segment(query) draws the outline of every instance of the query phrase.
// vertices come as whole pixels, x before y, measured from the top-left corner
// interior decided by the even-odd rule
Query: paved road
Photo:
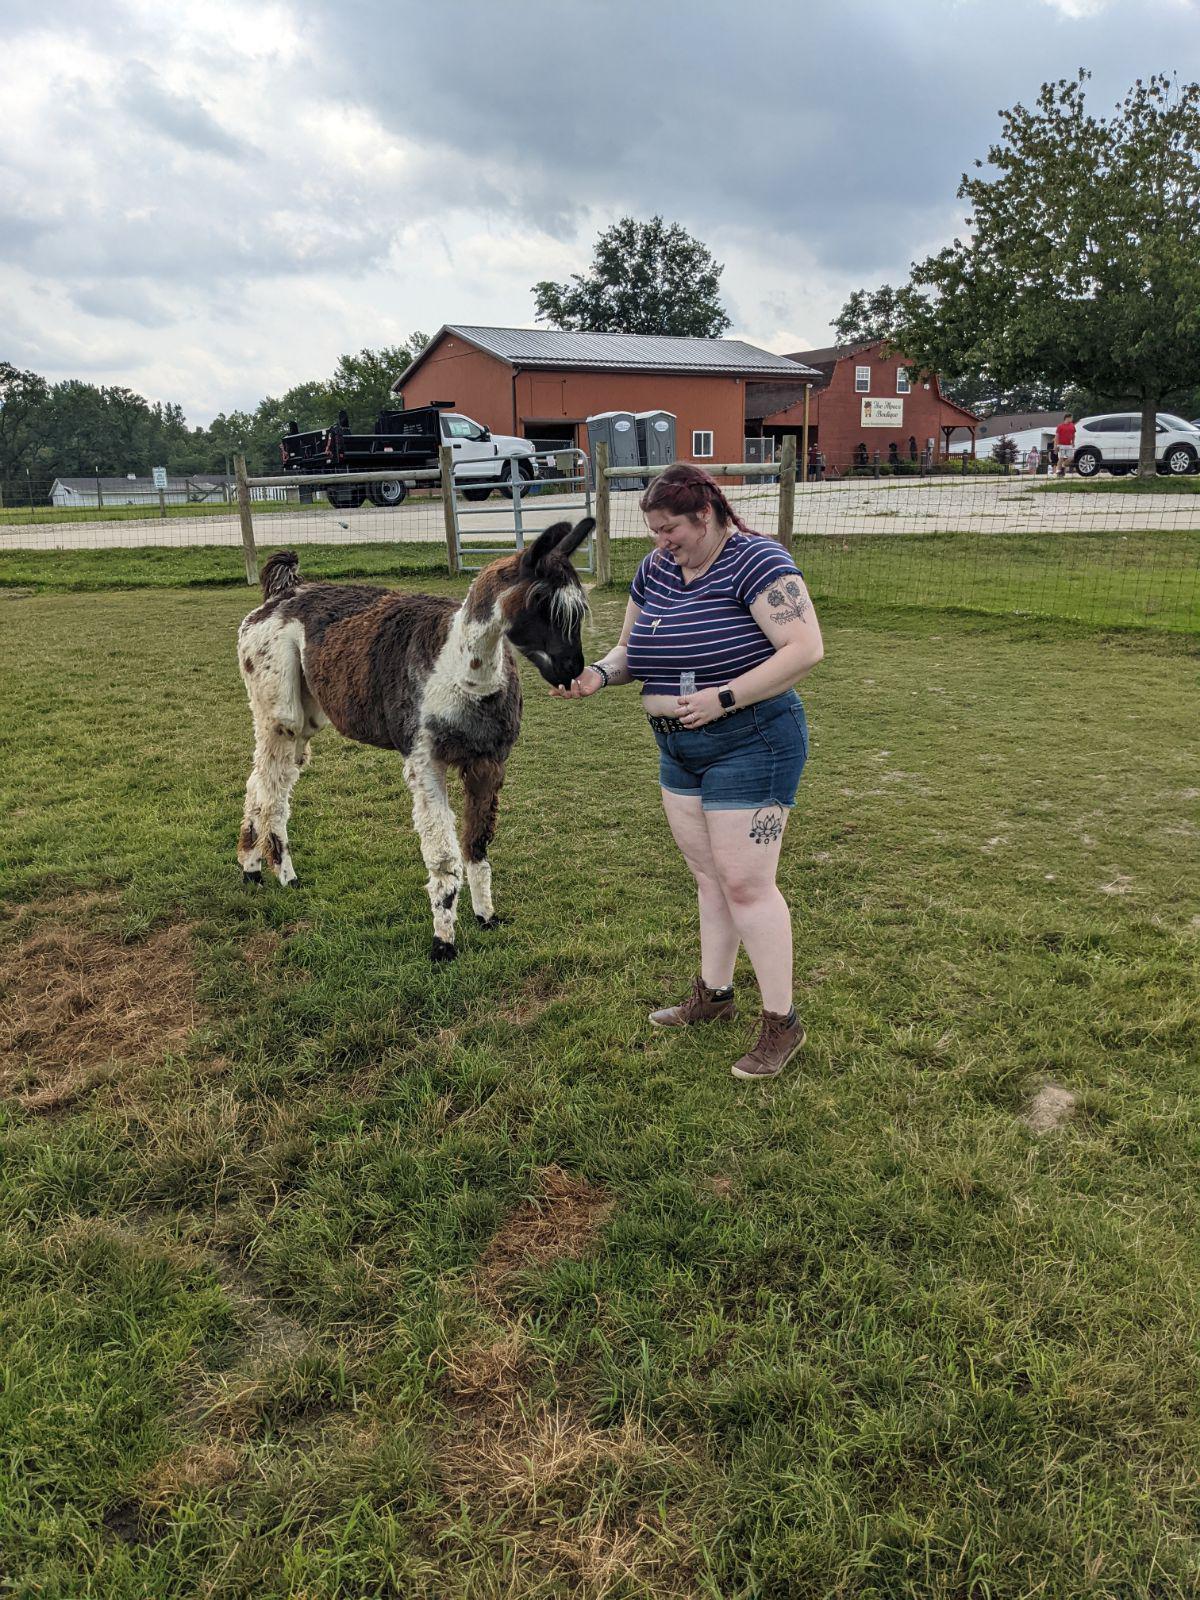
[[[797,485],[794,527],[797,535],[835,537],[956,531],[991,533],[1174,530],[1200,527],[1200,498],[1185,493],[1144,496],[1098,493],[1041,494],[1017,479],[938,479]],[[132,548],[142,546],[241,545],[240,524],[234,515],[86,523],[66,521],[0,525],[0,550]],[[255,534],[262,548],[319,543],[442,541],[444,532],[440,502],[410,502],[396,511],[367,507],[347,512],[321,505],[259,515]],[[512,505],[498,500],[463,509],[462,526],[466,542],[486,546],[512,543]],[[777,485],[733,487],[729,495],[747,522],[766,531],[777,527]],[[583,514],[582,496],[534,496],[523,507],[525,529],[532,531]],[[637,492],[612,495],[613,537],[644,537]]]

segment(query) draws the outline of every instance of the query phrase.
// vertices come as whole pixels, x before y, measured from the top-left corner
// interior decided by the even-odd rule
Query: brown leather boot
[[[805,1032],[793,1010],[790,1014],[776,1014],[764,1010],[761,1019],[761,1031],[757,1043],[731,1067],[734,1077],[751,1080],[760,1080],[775,1077],[805,1042]]]
[[[714,999],[716,991],[709,989],[698,976],[687,999],[675,1006],[658,1010],[649,1014],[649,1020],[653,1025],[661,1027],[682,1027],[702,1023],[732,1019],[736,1014],[736,1007],[732,995],[727,999]]]

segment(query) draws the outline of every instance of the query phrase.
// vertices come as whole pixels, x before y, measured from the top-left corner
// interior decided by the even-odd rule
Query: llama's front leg
[[[455,935],[457,905],[463,878],[462,858],[455,835],[454,820],[445,785],[446,767],[419,747],[405,763],[404,776],[413,796],[413,818],[424,862],[429,874],[427,885],[433,917],[432,959],[436,961],[450,960],[456,956]]]
[[[465,803],[462,836],[463,851],[466,858],[466,874],[475,916],[483,928],[493,929],[499,926],[492,902],[492,874],[487,852],[496,829],[499,792],[504,779],[504,763],[496,760],[481,760],[463,767]]]

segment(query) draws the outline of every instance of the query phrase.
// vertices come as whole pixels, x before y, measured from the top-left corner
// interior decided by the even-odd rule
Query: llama
[[[263,604],[243,620],[238,633],[239,661],[254,720],[255,747],[237,853],[245,881],[262,883],[263,855],[284,887],[297,884],[287,832],[291,792],[309,757],[309,741],[328,722],[349,738],[401,752],[428,883],[433,919],[432,959],[453,959],[458,898],[465,873],[475,917],[484,928],[496,928],[488,847],[494,835],[505,763],[519,733],[522,705],[519,677],[510,644],[532,661],[549,684],[567,687],[585,666],[579,637],[588,602],[569,557],[595,525],[592,518],[550,526],[528,549],[496,560],[477,575],[463,602],[360,585],[305,582],[299,576],[296,552],[280,551],[262,569]],[[450,766],[461,772],[465,798],[461,850],[445,784]]]

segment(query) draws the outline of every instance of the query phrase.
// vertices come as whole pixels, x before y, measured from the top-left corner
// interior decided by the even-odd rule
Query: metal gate
[[[458,569],[464,572],[476,572],[495,558],[525,549],[527,532],[533,539],[561,516],[572,521],[593,514],[587,454],[578,448],[562,448],[533,458],[540,472],[551,474],[531,480],[523,479],[515,461],[503,463],[509,472],[494,479],[454,479],[452,499],[453,525]],[[589,575],[595,571],[594,531],[576,553],[576,565]],[[476,523],[480,519],[503,519],[495,529]],[[501,492],[500,504],[486,503],[493,490]],[[544,508],[550,515],[531,514]]]

